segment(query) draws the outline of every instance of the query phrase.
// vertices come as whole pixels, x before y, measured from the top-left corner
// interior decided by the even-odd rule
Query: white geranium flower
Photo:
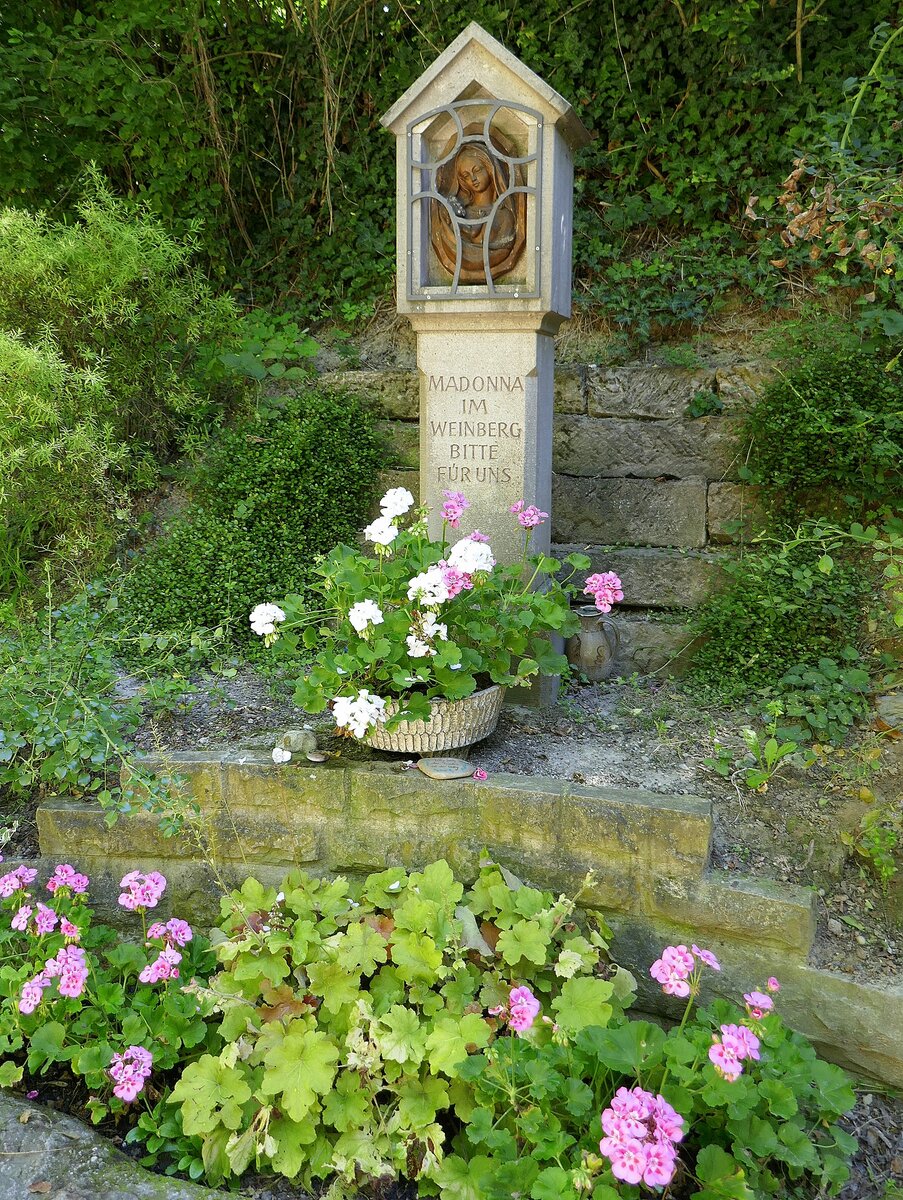
[[[260,603],[251,612],[249,618],[251,629],[257,635],[265,638],[269,637],[273,638],[277,633],[277,625],[286,620],[286,614],[278,605],[270,603]]]
[[[367,540],[382,546],[389,546],[399,533],[398,529],[387,516],[381,516],[364,529],[364,535]]]
[[[289,751],[277,746],[272,751],[272,759],[275,764],[280,765],[284,764],[290,761],[292,757],[292,753]]]
[[[391,519],[406,514],[414,503],[414,497],[408,489],[401,487],[389,489],[380,502],[381,511],[384,518]]]
[[[439,606],[450,598],[450,593],[446,584],[443,569],[435,565],[425,572],[417,575],[409,581],[407,596],[409,600],[418,602],[425,607]]]
[[[464,538],[453,546],[448,557],[448,565],[466,574],[491,571],[495,563],[489,544]]]
[[[438,623],[434,614],[428,613],[422,623],[422,631],[425,637],[432,640],[437,638],[444,641],[447,640],[447,625],[443,623]]]
[[[358,738],[364,737],[370,727],[385,720],[386,701],[362,688],[356,697],[337,697],[333,702],[333,713],[337,728],[347,728]]]
[[[368,626],[375,626],[383,622],[384,618],[382,611],[374,601],[368,599],[354,604],[349,613],[349,621],[357,632],[365,636]]]
[[[420,658],[434,655],[435,651],[430,645],[419,637],[414,631],[407,636],[406,641],[408,648],[408,653],[411,658]]]

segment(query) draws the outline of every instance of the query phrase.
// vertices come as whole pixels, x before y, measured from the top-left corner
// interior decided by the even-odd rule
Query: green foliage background
[[[303,590],[317,554],[324,554],[339,542],[353,540],[377,486],[378,472],[387,462],[386,450],[369,411],[351,396],[319,392],[309,387],[295,396],[262,403],[255,417],[226,429],[213,444],[193,480],[192,503],[140,557],[124,584],[125,609],[149,629],[164,629],[226,626],[243,641],[251,642],[247,615],[255,605]]]
[[[144,198],[177,234],[199,221],[207,264],[216,279],[241,286],[252,300],[288,299],[311,316],[342,300],[351,316],[386,291],[394,271],[394,148],[377,119],[470,20],[478,21],[572,102],[595,138],[577,160],[575,257],[580,293],[624,322],[697,320],[734,284],[746,284],[765,301],[784,294],[768,258],[775,246],[742,216],[749,194],[774,194],[797,152],[829,143],[853,88],[874,63],[873,29],[900,16],[896,0],[851,5],[845,0],[805,1],[800,14],[795,0],[618,0],[610,4],[525,0],[516,5],[477,0],[465,9],[439,0],[292,0],[283,6],[268,0],[118,0],[91,3],[51,0],[39,10],[21,0],[7,0],[0,15],[0,201],[68,212],[83,164],[94,160],[118,192]],[[866,141],[887,167],[901,156],[896,134],[903,40],[898,40],[864,95],[845,150],[855,153]],[[795,28],[803,17],[798,52]]]

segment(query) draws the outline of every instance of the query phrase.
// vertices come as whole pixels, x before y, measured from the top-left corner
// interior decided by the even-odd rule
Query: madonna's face
[[[465,186],[475,194],[484,192],[491,184],[491,176],[482,158],[475,154],[464,151],[459,157],[457,165],[457,177],[460,185]]]

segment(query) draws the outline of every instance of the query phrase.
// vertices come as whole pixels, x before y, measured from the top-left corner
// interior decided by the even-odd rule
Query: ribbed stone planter
[[[371,747],[384,751],[421,754],[448,750],[473,744],[490,735],[497,726],[505,689],[497,684],[462,699],[453,701],[438,699],[431,701],[432,714],[428,721],[418,720],[402,723],[394,731],[388,731],[380,725],[363,739]],[[390,701],[386,706],[386,718],[391,718],[398,710],[398,704]]]

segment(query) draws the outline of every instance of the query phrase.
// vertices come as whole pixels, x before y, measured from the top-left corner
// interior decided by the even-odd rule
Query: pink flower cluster
[[[471,575],[449,565],[444,559],[437,564],[442,572],[442,580],[448,592],[448,599],[453,598],[464,590],[471,590],[473,586],[473,579]]]
[[[23,890],[34,881],[37,873],[35,869],[22,865],[0,877],[0,898],[10,898],[16,891]]]
[[[179,969],[178,965],[182,960],[181,953],[168,945],[161,951],[156,959],[144,967],[139,975],[139,980],[143,983],[155,983],[166,980],[179,978]]]
[[[525,501],[521,500],[510,506],[510,512],[517,515],[518,522],[524,529],[531,529],[543,523],[549,518],[549,513],[541,511],[536,505],[525,506]]]
[[[133,1101],[141,1091],[152,1070],[152,1054],[142,1046],[128,1046],[124,1052],[114,1054],[108,1072],[115,1084],[112,1093],[127,1103]]]
[[[600,1117],[604,1135],[600,1143],[600,1152],[611,1161],[612,1172],[616,1178],[630,1184],[644,1183],[651,1188],[665,1187],[672,1181],[675,1172],[677,1156],[676,1144],[684,1137],[684,1120],[664,1098],[638,1087],[631,1089],[620,1087]]]
[[[690,951],[683,945],[665,947],[660,959],[655,961],[650,969],[650,976],[663,985],[662,990],[666,994],[683,998],[690,995],[692,982],[691,977],[697,968],[697,959],[714,970],[720,971],[720,965],[716,957],[710,951],[702,949],[694,944]]]
[[[86,892],[90,882],[87,876],[78,872],[69,864],[57,864],[53,875],[45,886],[49,892],[54,893],[61,888],[67,888],[74,894],[82,894]]]
[[[155,960],[144,967],[139,975],[139,980],[144,983],[152,983],[179,978],[179,966],[183,956],[176,947],[184,948],[192,939],[193,933],[189,923],[175,917],[166,922],[155,922],[147,930],[148,940],[163,940],[165,944]]]
[[[58,980],[58,991],[61,996],[76,998],[82,994],[89,972],[85,958],[85,951],[77,945],[65,945],[56,955],[48,960],[40,974],[23,985],[18,1005],[19,1011],[25,1014],[31,1014],[41,1001],[44,990],[49,987],[53,979]]]
[[[55,910],[38,901],[36,911],[30,904],[22,904],[11,920],[11,928],[21,932],[27,932],[29,921],[34,913],[34,932],[38,935],[50,934],[55,929],[60,919]]]
[[[166,888],[166,878],[157,872],[141,873],[137,871],[126,873],[119,886],[125,890],[118,896],[118,903],[125,909],[142,911],[146,909],[156,907]]]
[[[193,939],[193,932],[191,927],[186,921],[176,918],[172,918],[165,923],[159,922],[153,923],[147,930],[147,939],[163,939],[167,945],[183,947]]]
[[[592,596],[599,611],[605,613],[610,612],[614,603],[623,601],[624,597],[621,579],[613,572],[591,574],[585,581],[584,594]]]
[[[721,1028],[722,1039],[713,1034],[714,1040],[708,1055],[717,1072],[730,1082],[736,1080],[743,1071],[743,1063],[746,1059],[760,1060],[760,1041],[753,1032],[743,1025],[723,1024]]]
[[[443,519],[454,529],[459,528],[460,519],[466,509],[470,508],[470,503],[465,497],[463,493],[445,490],[444,495],[446,499],[441,511]]]
[[[770,995],[759,991],[754,991],[744,994],[743,998],[747,1005],[747,1011],[750,1017],[756,1020],[762,1020],[767,1012],[773,1009],[774,1003]],[[769,987],[769,991],[776,990]],[[775,980],[769,980],[771,982],[778,982]]]
[[[508,1004],[496,1006],[488,1010],[490,1014],[496,1016],[503,1016],[512,1030],[519,1036],[532,1027],[541,1009],[540,1002],[527,987],[521,986],[510,990]]]

